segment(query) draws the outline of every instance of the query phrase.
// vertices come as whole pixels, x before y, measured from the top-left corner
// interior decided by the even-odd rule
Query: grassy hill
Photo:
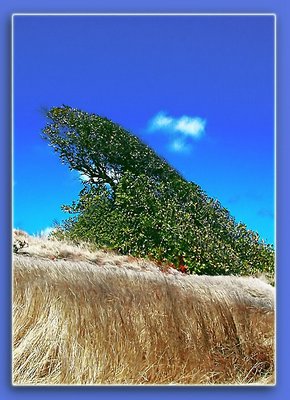
[[[274,384],[274,288],[264,280],[254,277],[188,275],[166,265],[158,265],[150,261],[98,250],[84,244],[77,246],[53,239],[32,237],[20,231],[14,231],[15,251],[13,262],[13,383],[18,385],[27,384]]]

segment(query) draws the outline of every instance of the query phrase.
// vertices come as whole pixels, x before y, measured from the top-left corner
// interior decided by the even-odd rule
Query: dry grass
[[[94,252],[85,246],[76,247],[59,242],[25,236],[29,245],[14,256],[13,343],[13,384],[274,384],[274,289],[266,283],[256,278],[189,276],[173,270],[164,274],[152,263],[99,251]],[[25,234],[17,233],[17,238]]]

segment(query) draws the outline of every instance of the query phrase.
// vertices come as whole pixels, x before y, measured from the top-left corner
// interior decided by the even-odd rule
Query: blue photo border
[[[121,399],[146,398],[187,399],[191,398],[204,399],[223,399],[242,398],[269,399],[284,399],[289,397],[289,340],[290,326],[288,285],[290,262],[289,258],[290,240],[288,227],[290,223],[290,164],[290,128],[289,124],[290,110],[290,48],[289,44],[290,32],[290,8],[288,2],[284,0],[206,0],[142,0],[138,2],[131,0],[78,0],[43,0],[40,4],[39,0],[2,0],[0,6],[0,31],[1,63],[3,67],[0,76],[0,176],[0,236],[1,266],[0,293],[2,324],[0,331],[1,345],[0,380],[0,392],[3,399],[45,399],[53,396],[56,400],[62,398],[76,399],[83,398]],[[268,387],[215,387],[129,387],[125,386],[117,387],[12,387],[11,382],[11,259],[10,251],[11,245],[11,17],[13,13],[62,13],[130,12],[203,13],[275,13],[277,17],[277,109],[276,180],[277,187],[276,206],[277,285],[277,385]]]

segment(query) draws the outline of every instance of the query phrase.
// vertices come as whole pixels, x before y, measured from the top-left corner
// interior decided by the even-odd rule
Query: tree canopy
[[[174,169],[136,136],[106,118],[66,106],[52,108],[47,114],[48,122],[43,131],[43,136],[59,155],[63,163],[85,175],[87,179],[77,201],[63,209],[74,215],[58,227],[60,233],[74,240],[84,239],[93,242],[99,246],[114,249],[124,254],[153,258],[162,262],[169,262],[179,266],[182,260],[192,272],[207,274],[252,274],[258,272],[274,273],[274,254],[273,247],[261,241],[258,234],[247,229],[245,225],[236,222],[229,212],[216,200],[211,198],[195,183],[186,181],[179,172]]]
[[[84,112],[67,106],[55,107],[48,111],[47,115],[50,121],[43,131],[43,138],[48,140],[50,144],[59,155],[63,163],[68,164],[70,169],[74,169],[84,174],[89,178],[89,182],[101,185],[109,184],[114,191],[118,182],[125,172],[129,172],[143,174],[157,180],[162,179],[181,178],[180,174],[150,148],[140,141],[140,139],[125,130],[115,123],[106,118]]]

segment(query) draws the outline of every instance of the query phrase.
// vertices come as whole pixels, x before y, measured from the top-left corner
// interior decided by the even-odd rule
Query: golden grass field
[[[14,233],[15,239],[29,243],[13,256],[13,385],[63,384],[255,384],[266,385],[275,383],[274,350],[274,288],[266,282],[259,278],[224,276],[214,277],[183,274],[171,268],[163,270],[152,262],[92,249],[85,245],[74,246],[64,242],[29,236],[18,230]]]

